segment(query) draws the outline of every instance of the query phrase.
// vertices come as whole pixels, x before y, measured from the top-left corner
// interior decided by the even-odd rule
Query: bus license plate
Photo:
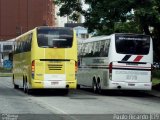
[[[58,82],[51,82],[51,85],[58,85],[60,83]]]
[[[128,83],[128,86],[135,86],[135,84],[133,83]]]

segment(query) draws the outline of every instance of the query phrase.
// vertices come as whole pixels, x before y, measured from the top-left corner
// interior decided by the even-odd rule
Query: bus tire
[[[26,81],[23,77],[23,89],[24,93],[27,93],[27,90]]]
[[[80,89],[81,85],[80,87],[80,84],[77,84],[77,89]]]
[[[15,84],[14,85],[14,89],[19,89],[19,86]]]
[[[19,87],[19,86],[15,84],[14,79],[14,75],[13,75],[12,79],[14,87],[14,89],[18,89]]]
[[[97,84],[95,79],[93,79],[92,84],[92,89],[94,93],[97,93]]]
[[[102,92],[101,87],[100,77],[99,79],[98,77],[97,82],[97,92],[100,93]]]
[[[27,77],[25,77],[24,84],[24,88],[25,86],[24,91],[25,93],[30,94],[32,93],[32,90],[30,89],[29,88],[27,80]]]
[[[32,94],[32,90],[28,88],[27,90],[27,94]]]

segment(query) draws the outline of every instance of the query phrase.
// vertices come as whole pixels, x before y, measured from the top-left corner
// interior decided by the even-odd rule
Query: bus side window
[[[94,51],[94,55],[92,56],[97,57],[99,57],[99,51],[100,41],[98,41],[93,44],[96,44]]]
[[[48,41],[47,36],[43,34],[39,34],[38,37],[38,45],[39,47],[44,46],[48,46]]]
[[[31,47],[32,37],[32,32],[29,36],[28,45],[28,50],[31,51]]]
[[[110,40],[106,40],[105,43],[104,56],[107,57],[108,57],[109,50]]]
[[[21,43],[20,52],[24,52],[24,41],[21,41]]]
[[[93,47],[93,43],[88,43],[87,49],[88,47],[86,57],[92,57],[93,55],[93,49],[92,51]]]
[[[88,57],[89,49],[89,43],[87,43],[86,42],[85,46],[84,50],[85,49],[84,53],[84,57]]]
[[[17,44],[16,53],[20,53],[20,42],[18,40]]]
[[[100,52],[99,56],[102,57],[104,57],[104,45],[101,45]]]
[[[85,52],[86,44],[83,44],[82,49],[82,56],[84,57],[85,56]]]
[[[23,46],[23,52],[27,52],[27,41],[22,42],[24,43]]]

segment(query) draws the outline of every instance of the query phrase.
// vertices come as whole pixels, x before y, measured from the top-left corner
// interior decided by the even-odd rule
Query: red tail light
[[[109,73],[112,73],[112,61],[109,65]]]
[[[33,59],[32,64],[32,72],[36,71],[35,70],[35,61]]]
[[[35,66],[35,61],[33,59],[32,64],[32,69],[31,67],[32,73],[32,77],[34,80],[34,76]]]
[[[153,70],[154,72],[155,68],[151,63],[151,81],[153,81],[153,75],[152,77],[153,74]]]
[[[112,80],[112,61],[109,65],[109,79]]]
[[[75,72],[79,71],[78,70],[78,64],[79,63],[75,62]]]

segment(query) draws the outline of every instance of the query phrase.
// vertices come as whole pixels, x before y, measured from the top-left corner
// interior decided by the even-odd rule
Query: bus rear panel
[[[110,62],[111,70],[109,71],[110,76],[109,80],[110,80],[109,88],[114,89],[112,88],[118,89],[122,89],[141,90],[151,90],[152,86],[151,79],[151,74],[153,58],[152,42],[150,37],[145,35],[125,34],[115,34],[115,40],[112,45],[116,46],[111,48],[114,49],[112,53],[110,53]]]
[[[33,53],[32,61],[32,65],[34,65],[32,73],[33,84],[32,87],[35,88],[76,88],[76,84],[77,84],[75,76],[76,75],[76,71],[75,69],[77,61],[76,56],[76,42],[73,36],[74,34],[72,29],[66,29],[41,28],[37,29],[37,44],[39,48],[37,52],[36,48]],[[42,54],[37,54],[35,53],[40,53]]]

